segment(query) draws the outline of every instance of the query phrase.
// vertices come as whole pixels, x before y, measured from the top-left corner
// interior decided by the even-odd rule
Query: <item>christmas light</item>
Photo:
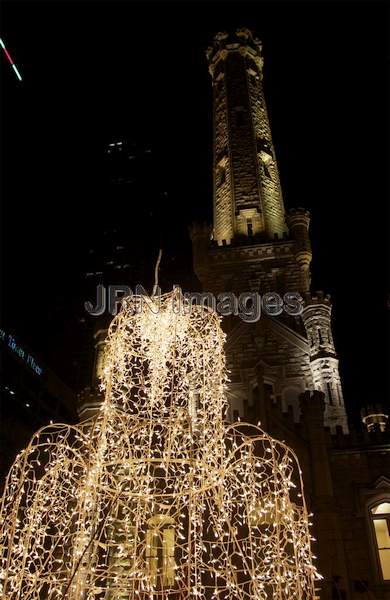
[[[37,432],[26,449],[19,454],[7,478],[1,509],[2,525],[0,540],[2,549],[1,580],[3,598],[29,600],[90,599],[113,600],[196,599],[205,600],[313,599],[316,574],[310,548],[309,520],[304,501],[299,465],[291,450],[256,427],[244,423],[226,424],[223,419],[227,407],[224,338],[217,315],[203,307],[187,306],[177,290],[159,299],[158,312],[136,297],[126,299],[109,329],[102,382],[106,397],[97,416],[76,426],[50,425]]]

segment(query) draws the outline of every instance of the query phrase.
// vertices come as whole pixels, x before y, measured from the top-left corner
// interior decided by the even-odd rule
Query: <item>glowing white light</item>
[[[260,429],[241,422],[228,426],[222,421],[227,407],[225,389],[227,380],[223,347],[225,337],[216,314],[198,306],[187,311],[177,290],[150,305],[134,297],[125,299],[109,330],[103,373],[104,403],[95,417],[76,426],[50,425],[37,432],[24,452],[19,454],[7,478],[2,507],[0,535],[2,598],[66,600],[117,598],[140,600],[163,598],[232,600],[293,599],[314,599],[316,572],[312,562],[309,527],[298,463],[293,453],[283,444],[272,439]]]

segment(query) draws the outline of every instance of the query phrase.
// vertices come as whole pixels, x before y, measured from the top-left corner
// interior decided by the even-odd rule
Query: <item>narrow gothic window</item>
[[[321,331],[318,327],[318,332],[319,342],[321,346],[323,344],[323,340],[321,332]]]
[[[268,399],[274,401],[275,396],[274,393],[274,388],[273,384],[269,383],[265,383],[264,386],[265,396],[268,401]]]
[[[257,146],[257,150],[259,153],[264,152],[270,157],[272,158],[272,150],[270,142],[265,138],[258,137],[256,142]]]
[[[374,532],[376,545],[377,555],[379,559],[379,564],[382,577],[384,581],[390,581],[390,498],[389,501],[383,502],[371,508],[370,515]]]
[[[331,387],[329,382],[327,382],[327,391],[329,403],[331,405],[333,405],[333,399],[332,394]]]
[[[338,395],[338,399],[340,405],[341,403],[341,389],[339,383],[337,386]]]
[[[247,230],[248,236],[253,236],[253,225],[252,220],[248,218],[247,221]]]
[[[284,294],[286,291],[285,278],[282,273],[278,272],[275,276],[275,284],[276,292],[277,290],[280,294]]]
[[[216,157],[216,163],[217,167],[219,164],[221,167],[221,164],[224,159],[227,155],[228,152],[226,147],[223,147],[217,152]]]
[[[218,167],[216,174],[216,184],[218,187],[224,184],[226,179],[226,172],[224,167]]]
[[[260,412],[260,408],[261,398],[259,388],[260,387],[256,386],[252,389],[252,394],[249,395],[247,409],[247,414],[246,416],[250,422],[255,422],[259,420]]]
[[[267,178],[272,179],[272,177],[269,170],[268,166],[264,163],[263,162],[263,166],[264,174]]]

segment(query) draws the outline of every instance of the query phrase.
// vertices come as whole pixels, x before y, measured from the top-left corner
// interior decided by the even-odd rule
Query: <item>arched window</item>
[[[226,171],[225,167],[220,165],[220,166],[217,167],[215,180],[217,188],[223,185],[225,183],[226,179]]]
[[[326,383],[327,390],[327,394],[328,400],[330,405],[333,405],[333,399],[331,386],[329,382]]]
[[[175,549],[175,538],[174,521],[171,517],[160,514],[154,516],[148,520],[148,528],[146,534],[146,570],[152,584],[159,587],[173,587],[175,580],[175,561],[174,557]]]
[[[377,554],[383,580],[390,581],[390,497],[389,500],[383,501],[370,508],[370,515],[376,544]]]

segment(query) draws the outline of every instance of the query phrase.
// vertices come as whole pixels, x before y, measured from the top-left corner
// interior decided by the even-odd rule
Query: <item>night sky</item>
[[[20,84],[2,53],[1,59],[2,191],[2,322],[61,374],[61,363],[72,361],[75,348],[61,337],[76,306],[82,310],[84,299],[79,285],[87,240],[110,222],[127,227],[129,238],[144,231],[145,244],[159,247],[147,222],[139,222],[135,198],[129,193],[128,202],[115,202],[102,184],[102,158],[108,143],[115,139],[132,139],[151,145],[160,186],[168,192],[161,229],[170,221],[169,237],[183,244],[181,255],[191,269],[187,226],[193,220],[212,220],[212,117],[211,86],[204,51],[216,31],[248,27],[263,41],[265,91],[286,207],[303,206],[311,209],[313,250],[312,287],[331,293],[334,304],[334,332],[346,402],[351,414],[356,414],[362,404],[387,402],[388,281],[387,142],[388,130],[388,12],[385,2],[356,2],[300,3],[292,2],[203,2],[195,3],[71,2],[67,3],[3,2],[1,36],[24,78]]]

